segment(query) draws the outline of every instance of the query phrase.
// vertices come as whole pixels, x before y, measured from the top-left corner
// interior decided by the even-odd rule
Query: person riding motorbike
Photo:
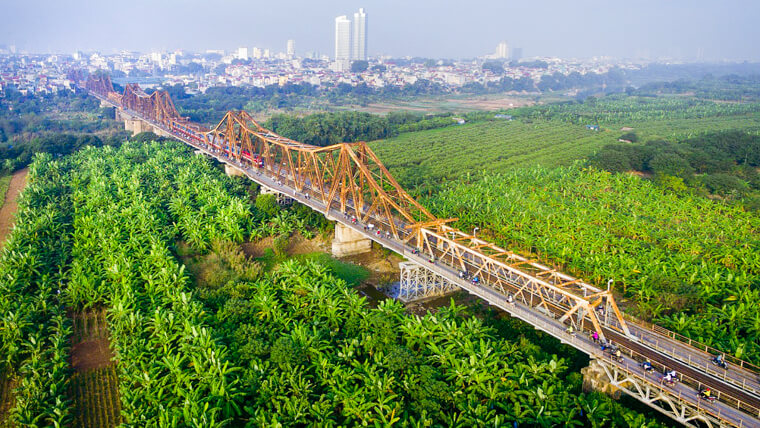
[[[649,372],[653,370],[652,364],[651,363],[649,359],[648,359],[642,363],[642,367],[645,371]]]
[[[715,364],[724,369],[727,369],[727,364],[724,359],[723,354],[719,354],[712,360],[714,364]]]

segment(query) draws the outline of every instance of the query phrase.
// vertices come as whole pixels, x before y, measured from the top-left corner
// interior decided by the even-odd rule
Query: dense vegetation
[[[166,87],[181,114],[201,123],[214,124],[229,110],[245,110],[256,112],[271,110],[288,109],[324,110],[333,105],[365,104],[373,100],[447,93],[446,89],[439,85],[420,78],[415,84],[402,87],[390,86],[380,89],[375,89],[363,84],[353,86],[346,83],[341,83],[331,87],[319,88],[308,83],[277,85],[270,85],[263,88],[255,87],[211,87],[202,94],[192,95],[185,94],[184,87],[178,85]]]
[[[394,136],[400,133],[453,126],[457,124],[456,119],[473,120],[480,121],[493,116],[484,112],[477,112],[461,115],[456,118],[451,114],[424,115],[407,112],[392,112],[384,116],[358,112],[347,111],[332,113],[318,113],[302,117],[283,114],[272,115],[263,125],[267,128],[283,136],[312,145],[324,146],[343,142],[370,141]]]
[[[0,397],[0,403],[9,399],[12,404],[7,418],[15,424],[27,426],[58,426],[71,422],[71,407],[66,395],[68,376],[68,344],[71,328],[58,294],[65,275],[64,267],[69,263],[71,247],[71,209],[70,190],[65,182],[67,170],[61,162],[53,160],[50,155],[37,157],[37,162],[31,167],[27,178],[28,184],[19,201],[15,227],[5,243],[0,260],[0,373],[0,379],[16,385],[11,397]]]
[[[725,128],[727,119],[742,120],[738,123],[730,122],[731,127],[760,129],[760,103],[722,103],[685,97],[646,97],[618,94],[597,98],[591,97],[582,102],[570,102],[556,103],[520,108],[511,111],[514,116],[527,119],[544,119],[555,120],[582,125],[589,124],[600,125],[611,128],[630,127],[644,124],[648,136],[670,137],[675,136],[689,136],[702,132]],[[650,122],[659,125],[648,130]]]
[[[28,165],[35,153],[45,152],[57,155],[72,153],[85,145],[116,145],[128,134],[120,129],[120,124],[113,120],[113,109],[100,109],[98,100],[81,92],[62,91],[54,94],[24,95],[10,87],[6,89],[0,97],[0,162],[5,172]]]
[[[675,143],[655,140],[640,144],[615,144],[606,146],[592,157],[591,162],[600,168],[614,172],[638,171],[653,174],[657,182],[674,191],[685,191],[687,187],[698,193],[718,195],[726,199],[743,199],[747,209],[760,210],[760,176],[757,170],[760,166],[760,134],[737,131],[724,131],[707,133]]]
[[[725,350],[740,358],[760,362],[760,322],[757,284],[760,280],[759,217],[742,209],[697,196],[677,195],[651,182],[626,174],[613,174],[575,166],[555,169],[535,168],[514,170],[500,174],[487,174],[479,179],[465,178],[425,202],[440,217],[458,217],[460,227],[466,230],[479,226],[483,234],[506,246],[530,254],[600,285],[614,277],[617,291],[633,302],[627,306],[629,311],[691,337]]]
[[[717,78],[709,74],[698,80],[691,80],[681,79],[673,81],[650,82],[643,85],[636,90],[628,91],[637,95],[656,96],[664,94],[692,94],[698,98],[728,101],[760,101],[760,74],[744,76],[736,75],[725,75]]]
[[[255,230],[260,219],[281,217],[280,211],[263,215],[247,201],[244,190],[199,156],[174,143],[152,144],[126,143],[119,148],[86,148],[75,154],[55,160],[49,155],[39,157],[30,168],[30,183],[22,198],[20,218],[25,219],[13,232],[0,259],[0,296],[3,372],[17,380],[10,422],[34,426],[72,423],[74,403],[81,410],[83,399],[104,418],[141,426],[168,425],[217,426],[230,421],[251,426],[309,424],[328,426],[367,424],[459,426],[518,424],[606,426],[649,423],[644,417],[611,404],[604,396],[580,394],[578,375],[568,376],[567,362],[520,341],[501,338],[495,330],[453,306],[421,318],[405,315],[402,305],[389,300],[374,308],[319,263],[290,261],[266,275],[234,245]],[[90,372],[90,381],[72,383],[66,345],[72,332],[65,310],[79,310],[106,309],[110,341],[115,352],[117,380],[110,371]],[[195,252],[213,251],[235,273],[215,282],[199,281],[195,287],[173,253],[176,240],[186,241]],[[86,389],[97,383],[118,384],[121,412],[115,417],[112,401],[93,400]]]

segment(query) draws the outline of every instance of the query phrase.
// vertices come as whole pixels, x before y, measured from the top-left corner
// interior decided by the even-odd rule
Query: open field
[[[610,131],[589,131],[584,126],[555,121],[537,121],[530,123],[516,120],[508,121],[484,122],[403,134],[394,138],[373,142],[371,146],[391,172],[418,167],[429,169],[430,176],[440,178],[448,178],[483,170],[502,171],[516,167],[539,165],[550,166],[567,165],[578,159],[583,158],[604,145],[616,141],[619,133]]]
[[[473,95],[426,97],[421,97],[410,100],[401,100],[373,103],[363,106],[352,105],[336,107],[335,110],[353,110],[379,114],[385,114],[390,112],[407,111],[422,113],[464,113],[472,111],[491,110],[500,110],[531,105],[535,104],[530,96],[514,95],[507,96],[500,94],[498,95]]]
[[[663,113],[660,118],[653,115],[638,117],[634,115],[610,115],[609,121],[598,121],[599,117],[573,117],[571,121],[558,118],[523,117],[512,121],[489,121],[401,134],[397,137],[373,142],[371,146],[392,173],[404,176],[412,174],[420,175],[419,180],[426,178],[438,179],[455,177],[468,173],[476,173],[485,170],[493,172],[504,171],[517,167],[543,166],[548,167],[571,165],[575,160],[586,158],[605,145],[617,142],[618,138],[627,131],[622,128],[630,128],[638,135],[640,140],[661,139],[676,141],[706,132],[718,130],[739,130],[757,132],[760,128],[760,112],[742,112],[735,114],[693,114],[672,118]],[[598,132],[586,129],[585,124],[599,124],[601,128]]]

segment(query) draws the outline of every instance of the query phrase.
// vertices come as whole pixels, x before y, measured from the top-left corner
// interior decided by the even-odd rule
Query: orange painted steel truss
[[[441,221],[427,224],[415,224],[408,226],[420,251],[443,263],[468,273],[468,277],[478,278],[478,283],[525,305],[536,308],[547,315],[569,324],[579,331],[589,330],[598,332],[604,338],[602,326],[618,329],[628,336],[630,332],[610,290],[603,290],[546,266],[454,228]]]
[[[232,111],[227,113],[220,123],[205,134],[208,146],[241,164],[250,166],[287,184],[292,188],[324,204],[327,213],[331,208],[355,217],[363,223],[376,222],[399,240],[409,233],[403,225],[436,219],[406,192],[390,174],[377,157],[365,143],[345,143],[324,147],[309,145],[282,137],[262,127],[245,111]]]
[[[299,192],[309,195],[324,205],[327,213],[332,207],[355,217],[364,224],[373,222],[397,238],[414,245],[421,251],[458,269],[474,273],[484,284],[506,296],[511,294],[514,298],[572,325],[578,330],[593,329],[603,336],[602,325],[620,325],[624,333],[630,333],[610,291],[603,291],[586,283],[451,227],[446,224],[456,219],[437,219],[403,190],[365,143],[345,143],[324,147],[308,145],[282,137],[262,127],[245,111],[227,113],[218,125],[205,134],[208,147],[239,163],[266,173]],[[609,323],[609,317],[613,317],[615,322]]]
[[[123,107],[137,113],[163,125],[170,125],[172,121],[181,119],[168,93],[162,90],[156,91],[149,95],[142,90],[137,84],[127,84],[122,97],[122,103]]]

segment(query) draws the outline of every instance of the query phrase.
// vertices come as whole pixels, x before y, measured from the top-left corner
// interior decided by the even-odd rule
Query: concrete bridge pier
[[[143,132],[152,132],[153,128],[151,125],[139,119],[133,119],[125,119],[125,130],[131,131],[133,136]]]
[[[225,174],[231,177],[236,176],[245,176],[244,172],[238,168],[232,165],[225,163]]]
[[[332,254],[336,257],[344,257],[369,252],[371,249],[371,240],[353,229],[338,222],[335,227],[335,236],[332,243]]]
[[[172,134],[168,132],[163,129],[156,126],[152,126],[152,132],[159,136],[160,136],[173,139],[175,138]]]
[[[583,392],[599,391],[617,400],[620,398],[622,393],[620,388],[612,384],[602,362],[599,359],[593,358],[590,361],[589,366],[580,370],[583,376]]]
[[[125,125],[125,130],[132,132],[133,136],[142,132],[153,132],[153,126],[125,112],[121,109],[117,109],[115,114],[116,120],[123,120]]]

